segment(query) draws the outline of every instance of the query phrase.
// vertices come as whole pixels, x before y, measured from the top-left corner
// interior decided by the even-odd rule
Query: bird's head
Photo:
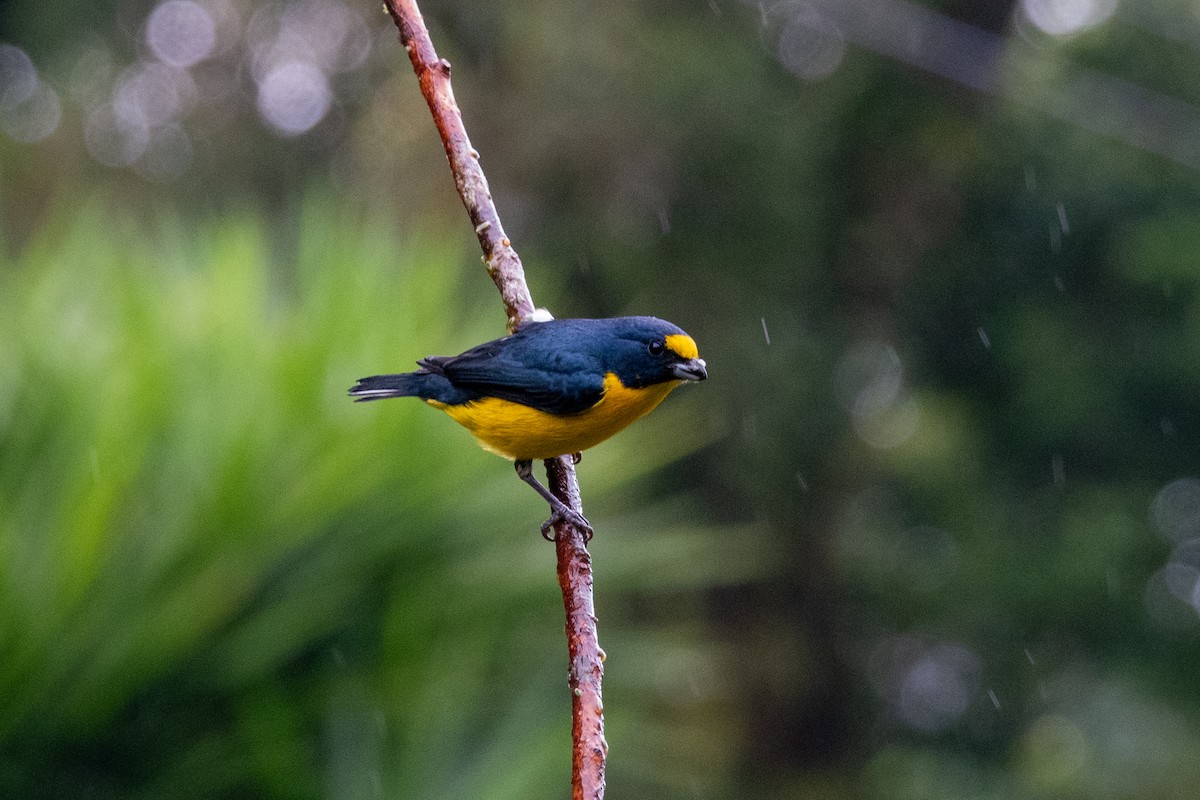
[[[612,320],[614,324],[612,348],[608,355],[609,367],[626,387],[639,388],[671,381],[701,381],[707,378],[707,364],[699,356],[695,341],[681,329],[671,323],[652,317],[625,317]]]

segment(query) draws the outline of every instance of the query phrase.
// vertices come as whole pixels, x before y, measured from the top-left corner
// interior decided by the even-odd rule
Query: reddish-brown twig
[[[442,140],[457,188],[477,234],[488,271],[500,292],[507,311],[509,330],[515,330],[535,309],[524,276],[522,263],[505,235],[476,152],[470,143],[450,83],[450,63],[437,56],[415,0],[385,0],[385,5],[398,28]],[[573,800],[599,800],[604,796],[607,747],[604,736],[601,686],[604,656],[598,642],[592,594],[592,569],[583,532],[568,522],[558,522],[556,530],[557,573],[564,600],[570,666],[568,673],[573,709]],[[582,512],[576,475],[570,456],[545,461],[551,491],[572,509]]]
[[[565,607],[569,657],[569,684],[572,693],[573,773],[573,800],[598,800],[604,796],[607,746],[605,738],[601,687],[605,654],[599,647],[593,601],[591,560],[583,533],[567,523],[560,523],[556,528],[557,572]],[[579,490],[573,465],[569,456],[547,462],[547,471],[553,493],[577,511],[580,507]]]

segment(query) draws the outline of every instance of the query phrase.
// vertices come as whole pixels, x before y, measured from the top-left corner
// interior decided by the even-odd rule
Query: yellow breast
[[[604,393],[600,401],[583,412],[567,415],[555,415],[506,400],[487,398],[459,405],[448,405],[433,401],[425,401],[443,410],[457,422],[469,430],[484,449],[510,459],[521,460],[539,460],[582,451],[604,441],[656,407],[682,381],[670,381],[639,389],[626,388],[614,374],[608,373],[604,381]]]

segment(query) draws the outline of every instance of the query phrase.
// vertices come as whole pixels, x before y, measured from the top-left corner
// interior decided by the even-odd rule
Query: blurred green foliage
[[[536,298],[561,316],[657,313],[695,334],[713,377],[584,458],[580,475],[594,538],[614,798],[1191,798],[1200,728],[1200,354],[1197,243],[1200,30],[1184,4],[966,0],[615,4],[432,1],[422,4]],[[566,793],[569,718],[553,555],[536,534],[542,504],[447,420],[413,403],[350,404],[343,393],[355,378],[496,336],[503,321],[421,100],[387,19],[342,0],[203,4],[231,37],[162,91],[146,21],[159,2],[108,4],[83,27],[65,3],[9,5],[0,38],[23,47],[62,100],[61,124],[36,143],[0,137],[0,795],[26,797],[535,797]],[[264,109],[265,69],[285,56],[319,63],[333,102],[309,129],[284,136]],[[16,102],[0,91],[0,128],[13,129]]]
[[[294,237],[274,237],[260,216],[242,211],[196,225],[168,213],[146,223],[109,217],[99,196],[50,221],[2,272],[3,380],[3,646],[0,650],[0,794],[16,797],[319,796],[331,781],[340,796],[368,796],[379,786],[398,796],[520,796],[564,781],[569,704],[561,674],[561,625],[552,549],[532,535],[543,509],[520,489],[508,466],[476,449],[452,424],[416,404],[354,405],[344,390],[364,370],[402,365],[441,342],[448,353],[489,336],[488,313],[458,304],[464,254],[431,232],[400,239],[382,221],[355,218],[325,198],[304,203]],[[703,587],[738,581],[761,570],[762,553],[730,560],[702,527],[678,528],[687,506],[659,513],[653,538],[638,531],[655,512],[618,511],[607,498],[641,471],[662,466],[705,443],[703,430],[679,437],[677,408],[642,434],[660,445],[628,473],[619,468],[633,450],[596,452],[603,476],[588,487],[617,551],[600,566],[607,604],[635,585],[641,598],[687,598]],[[661,673],[668,658],[687,658],[704,634],[681,631],[673,654],[632,644],[612,668],[612,693],[620,696],[626,664]],[[688,718],[700,700],[667,702]],[[618,712],[613,727],[640,727]]]

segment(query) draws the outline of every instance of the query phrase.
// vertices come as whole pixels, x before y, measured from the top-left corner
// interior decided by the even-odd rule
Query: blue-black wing
[[[595,353],[595,342],[579,341],[575,336],[550,335],[549,328],[529,336],[532,326],[516,334],[486,343],[453,357],[433,357],[424,359],[418,363],[430,372],[443,375],[456,387],[483,395],[511,401],[553,414],[569,414],[581,412],[594,405],[601,399],[604,389],[604,373],[602,361]]]

